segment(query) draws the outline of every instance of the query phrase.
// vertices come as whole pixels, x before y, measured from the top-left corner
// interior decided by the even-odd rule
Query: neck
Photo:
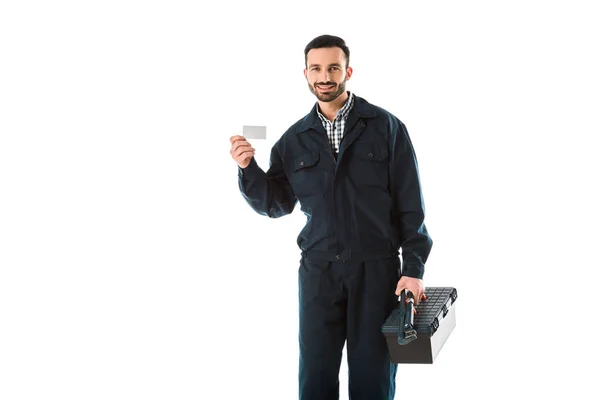
[[[348,92],[344,91],[339,97],[334,100],[330,102],[326,102],[318,101],[320,110],[323,115],[327,118],[332,121],[334,120],[336,116],[338,111],[343,107],[348,98]]]

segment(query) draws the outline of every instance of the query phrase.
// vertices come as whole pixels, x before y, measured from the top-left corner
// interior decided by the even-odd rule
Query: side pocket
[[[298,275],[299,293],[300,299],[309,297],[313,297],[319,294],[321,289],[321,284],[323,272],[323,268],[307,259],[306,257],[301,257]]]

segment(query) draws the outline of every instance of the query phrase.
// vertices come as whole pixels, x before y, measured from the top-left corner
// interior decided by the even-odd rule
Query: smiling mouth
[[[336,85],[317,85],[317,87],[319,90],[326,91],[332,90],[335,86]]]

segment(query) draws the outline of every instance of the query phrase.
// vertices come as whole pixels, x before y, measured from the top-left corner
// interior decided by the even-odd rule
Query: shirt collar
[[[348,91],[348,98],[343,107],[337,112],[335,120],[336,118],[337,120],[340,116],[344,119],[346,119],[349,113],[353,106],[354,102],[354,96],[352,92]],[[327,120],[327,118],[320,113],[318,102],[315,106],[318,115],[322,121]]]

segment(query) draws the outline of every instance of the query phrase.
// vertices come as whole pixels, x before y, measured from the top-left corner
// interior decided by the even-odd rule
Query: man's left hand
[[[416,305],[422,300],[426,300],[425,293],[425,288],[422,279],[415,278],[406,276],[402,276],[398,282],[395,294],[400,297],[402,290],[406,289],[413,293],[415,305]]]

